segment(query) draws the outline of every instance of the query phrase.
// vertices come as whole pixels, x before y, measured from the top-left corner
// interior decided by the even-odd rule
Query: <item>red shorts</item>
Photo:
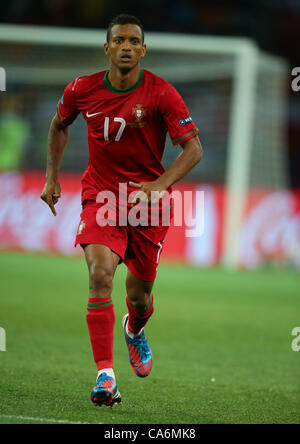
[[[114,252],[119,255],[122,260],[131,272],[137,277],[145,281],[154,281],[156,277],[159,261],[165,237],[170,226],[140,226],[136,227],[130,226],[115,226],[107,225],[103,227],[97,223],[97,212],[100,206],[97,202],[89,201],[84,206],[81,215],[81,220],[76,237],[75,245],[100,244],[107,246]]]

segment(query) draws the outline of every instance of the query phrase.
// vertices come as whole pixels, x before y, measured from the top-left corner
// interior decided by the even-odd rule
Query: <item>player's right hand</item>
[[[55,217],[57,214],[55,208],[55,206],[61,196],[61,186],[59,182],[58,181],[56,182],[46,182],[44,188],[40,197],[49,207]]]

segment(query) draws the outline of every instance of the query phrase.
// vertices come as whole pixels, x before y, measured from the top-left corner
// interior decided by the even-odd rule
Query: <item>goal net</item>
[[[238,265],[239,236],[243,215],[247,202],[249,188],[285,188],[287,183],[286,139],[286,95],[284,87],[287,73],[287,65],[281,59],[262,53],[251,40],[236,38],[189,36],[175,34],[146,33],[148,53],[142,63],[143,68],[147,69],[171,82],[182,95],[201,133],[200,137],[205,153],[203,161],[192,170],[187,179],[204,183],[225,185],[227,192],[226,196],[223,251],[223,262],[228,268]],[[13,160],[8,156],[7,163],[14,162],[13,166],[22,168],[45,169],[45,141],[48,133],[50,117],[55,114],[56,104],[67,84],[76,77],[107,69],[108,62],[102,49],[107,33],[103,30],[90,30],[1,25],[0,30],[1,65],[6,71],[7,92],[1,95],[0,111],[19,110],[23,118],[18,124],[18,130],[12,137],[21,139],[30,133],[29,142],[18,158]],[[65,154],[62,167],[64,171],[83,171],[88,163],[87,130],[83,118],[79,117],[72,127],[68,149]],[[180,148],[173,147],[168,139],[163,162],[165,167],[169,166],[180,152]],[[9,150],[10,143],[1,148],[5,166],[5,149]]]

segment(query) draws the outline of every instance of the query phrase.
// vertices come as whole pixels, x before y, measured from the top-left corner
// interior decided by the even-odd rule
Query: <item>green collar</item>
[[[123,94],[131,92],[138,88],[143,78],[143,71],[141,68],[140,73],[138,80],[132,87],[125,89],[118,89],[112,86],[108,80],[108,76],[109,72],[106,72],[104,76],[103,81],[104,85],[112,92],[120,94]]]

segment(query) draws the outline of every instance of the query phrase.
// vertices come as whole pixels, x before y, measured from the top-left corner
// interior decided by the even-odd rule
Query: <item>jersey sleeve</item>
[[[160,109],[171,139],[174,146],[180,144],[200,134],[200,131],[194,123],[182,98],[175,88],[169,84],[164,90],[160,98]]]
[[[79,112],[76,108],[75,87],[76,87],[77,79],[67,85],[62,96],[58,102],[57,107],[57,115],[60,121],[66,124],[71,124],[76,118]]]

